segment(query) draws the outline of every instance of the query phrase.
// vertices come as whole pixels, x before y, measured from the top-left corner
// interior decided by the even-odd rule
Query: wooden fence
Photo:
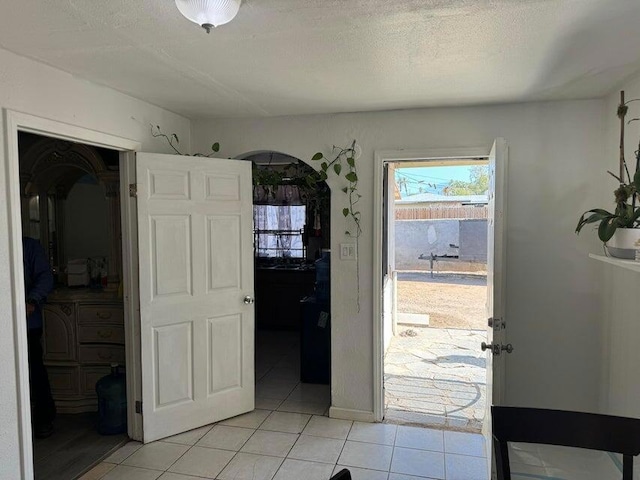
[[[414,220],[437,219],[487,219],[487,205],[476,206],[472,205],[441,205],[435,204],[430,206],[412,207],[396,206],[395,211],[395,220]]]

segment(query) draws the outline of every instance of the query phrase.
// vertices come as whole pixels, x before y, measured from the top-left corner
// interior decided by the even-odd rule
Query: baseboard
[[[335,407],[331,406],[329,410],[329,417],[339,419],[351,420],[355,421],[368,422],[370,423],[375,422],[375,416],[373,411],[367,411]]]

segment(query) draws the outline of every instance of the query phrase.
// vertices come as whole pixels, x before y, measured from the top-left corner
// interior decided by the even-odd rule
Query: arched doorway
[[[256,408],[265,408],[298,414],[326,415],[330,404],[330,332],[331,328],[329,283],[330,261],[330,190],[325,181],[320,181],[315,170],[299,159],[280,152],[258,150],[237,157],[253,162],[254,206],[254,244],[256,311]]]

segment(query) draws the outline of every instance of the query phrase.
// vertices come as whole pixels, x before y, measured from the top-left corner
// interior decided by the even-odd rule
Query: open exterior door
[[[254,337],[252,217],[252,190],[251,163],[245,161],[139,153],[136,159],[140,294],[140,341],[141,353],[144,442],[149,442],[254,410]]]
[[[506,200],[507,146],[504,139],[500,138],[494,142],[489,158],[489,193],[488,216],[487,289],[487,312],[488,324],[486,345],[483,341],[482,349],[487,351],[487,387],[486,391],[487,399],[487,410],[486,414],[487,426],[490,427],[490,406],[503,404],[505,373],[505,357],[511,345],[506,345],[505,318],[506,260]],[[491,458],[491,441],[487,445],[488,454],[487,458]]]
[[[383,181],[383,203],[384,207],[383,216],[383,230],[384,234],[383,247],[383,277],[382,281],[383,293],[383,346],[385,353],[389,346],[392,338],[396,334],[397,324],[396,292],[397,290],[397,275],[395,267],[395,165],[391,163],[384,164]]]

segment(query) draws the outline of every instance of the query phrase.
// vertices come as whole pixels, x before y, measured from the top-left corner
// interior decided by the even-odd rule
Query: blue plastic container
[[[109,435],[123,433],[127,433],[127,410],[126,387],[125,374],[118,371],[118,364],[111,364],[111,374],[100,379],[96,384],[96,390],[98,398],[98,414],[97,431],[103,435]]]
[[[321,257],[315,262],[316,274],[316,286],[315,295],[318,302],[328,302],[330,298],[330,250],[323,250]]]

